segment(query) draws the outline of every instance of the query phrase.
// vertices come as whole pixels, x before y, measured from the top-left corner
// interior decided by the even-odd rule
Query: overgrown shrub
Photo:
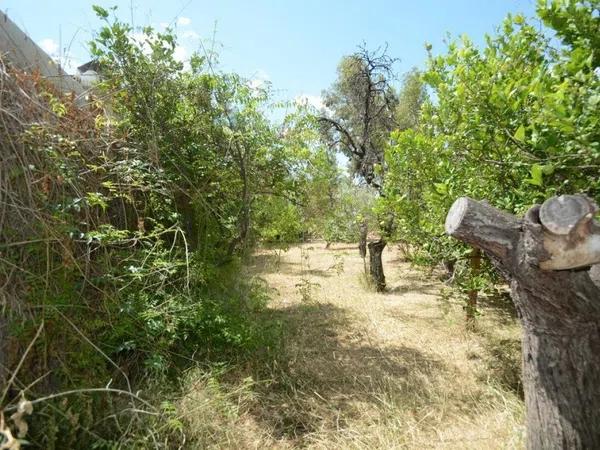
[[[32,400],[33,411],[24,437],[36,448],[143,448],[167,445],[176,426],[169,425],[171,409],[161,407],[161,393],[170,389],[172,376],[191,365],[229,360],[251,352],[266,351],[276,345],[278,328],[259,323],[259,314],[267,299],[265,287],[241,276],[238,254],[248,245],[252,224],[247,195],[256,195],[263,180],[258,173],[270,164],[272,179],[284,177],[275,147],[275,138],[258,107],[264,96],[250,92],[241,79],[205,72],[199,61],[189,72],[173,59],[174,41],[169,33],[161,35],[145,30],[152,52],[130,40],[130,29],[117,21],[103,28],[93,49],[105,71],[106,79],[86,101],[61,93],[37,74],[26,74],[2,64],[0,72],[0,131],[2,160],[0,166],[0,270],[2,313],[0,320],[0,387],[0,407],[7,420],[1,424],[16,433],[17,422],[8,420],[14,410]],[[245,127],[253,129],[253,138],[246,140]],[[98,14],[108,20],[108,12],[97,7]]]

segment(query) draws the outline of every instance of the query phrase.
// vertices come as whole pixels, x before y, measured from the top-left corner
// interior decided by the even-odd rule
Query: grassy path
[[[273,291],[272,316],[283,323],[286,338],[281,353],[268,372],[258,375],[250,369],[241,369],[237,377],[252,374],[252,386],[240,387],[234,399],[238,406],[228,426],[236,428],[214,446],[225,448],[320,448],[335,449],[358,448],[467,448],[472,449],[523,448],[522,406],[518,386],[518,326],[508,314],[492,307],[483,308],[477,332],[465,333],[461,305],[445,300],[440,293],[444,286],[433,277],[410,268],[394,248],[385,249],[384,260],[389,292],[381,295],[370,291],[364,281],[363,262],[354,246],[334,245],[327,250],[321,242],[292,248],[278,257],[273,251],[264,251],[254,256],[250,274],[263,278]]]

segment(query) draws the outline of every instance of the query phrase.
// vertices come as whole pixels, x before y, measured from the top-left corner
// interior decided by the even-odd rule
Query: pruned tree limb
[[[600,226],[594,220],[594,215],[598,209],[597,205],[590,199],[583,196],[564,195],[549,199],[542,205],[539,211],[539,218],[544,230],[544,237],[543,241],[544,247],[549,256],[547,260],[540,261],[540,268],[547,270],[558,270],[578,268],[600,263]]]
[[[566,195],[549,199],[540,207],[532,208],[528,214],[529,219],[541,224],[543,232],[542,236],[543,250],[536,258],[540,268],[544,270],[562,270],[583,267],[600,263],[600,226],[592,219],[598,208],[592,200],[583,196]],[[478,246],[491,255],[501,260],[505,260],[518,241],[522,225],[522,221],[513,216],[482,202],[464,197],[458,199],[450,209],[446,219],[445,227],[448,234],[470,244]]]
[[[522,222],[515,217],[491,206],[486,203],[477,201],[467,197],[462,197],[455,201],[448,213],[445,224],[447,234],[482,249],[489,254],[504,261],[508,256],[510,251],[514,249],[518,240]]]
[[[596,245],[599,229],[592,219],[597,208],[593,201],[583,196],[552,197],[542,205],[535,205],[521,220],[486,203],[467,198],[459,198],[449,211],[446,221],[446,233],[486,251],[496,266],[510,281],[511,293],[523,327],[523,381],[527,414],[527,447],[531,449],[570,448],[577,449],[600,448],[600,267]],[[579,270],[549,270],[570,268]]]

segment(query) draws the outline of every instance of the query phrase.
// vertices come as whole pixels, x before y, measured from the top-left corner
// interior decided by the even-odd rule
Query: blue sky
[[[388,42],[390,55],[400,58],[397,69],[400,74],[414,66],[423,67],[426,59],[425,42],[432,43],[435,52],[443,51],[446,33],[456,36],[466,32],[475,42],[481,42],[485,33],[492,33],[508,12],[521,12],[528,16],[534,16],[535,0],[346,0],[313,0],[295,1],[256,0],[252,1],[232,0],[144,0],[95,0],[0,0],[0,8],[48,52],[57,56],[61,53],[71,67],[88,60],[86,43],[101,24],[92,11],[91,4],[107,7],[117,5],[120,19],[134,22],[135,26],[152,25],[159,28],[169,24],[175,25],[179,38],[178,56],[184,60],[204,42],[206,46],[216,32],[222,70],[237,72],[257,82],[269,80],[280,99],[293,99],[302,94],[317,104],[321,91],[333,82],[337,63],[343,55],[351,53],[364,40],[371,49]]]

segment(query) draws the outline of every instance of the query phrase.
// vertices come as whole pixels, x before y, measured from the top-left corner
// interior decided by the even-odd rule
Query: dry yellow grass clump
[[[206,374],[190,373],[186,394],[180,403],[189,437],[197,446],[219,448],[312,448],[335,449],[370,448],[392,449],[399,448],[487,449],[522,448],[524,433],[519,371],[519,328],[514,318],[500,308],[483,305],[476,332],[465,332],[464,314],[460,304],[446,299],[441,293],[444,285],[431,276],[412,269],[393,246],[384,251],[384,261],[389,291],[383,295],[373,292],[365,282],[363,262],[354,246],[338,244],[326,249],[322,242],[293,247],[280,255],[266,250],[255,254],[248,275],[263,277],[275,293],[268,320],[280,320],[284,331],[283,345],[271,360],[250,361],[214,378]]]

